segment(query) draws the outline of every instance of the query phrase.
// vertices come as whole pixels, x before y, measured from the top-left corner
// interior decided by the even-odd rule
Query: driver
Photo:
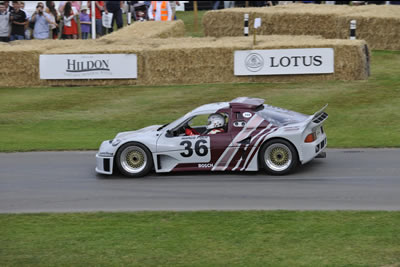
[[[224,116],[218,113],[213,113],[215,114],[211,114],[208,118],[208,123],[206,129],[207,127],[208,134],[216,134],[225,132],[224,130],[225,120]]]
[[[192,128],[188,125],[185,130],[185,135],[188,136],[192,136],[199,135],[199,134],[196,130]]]

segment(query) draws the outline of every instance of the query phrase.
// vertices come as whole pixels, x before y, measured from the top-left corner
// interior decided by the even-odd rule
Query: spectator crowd
[[[352,5],[354,6],[372,4],[378,5],[387,4],[396,4],[396,5],[400,4],[400,1],[212,1],[212,9],[216,10],[217,9],[225,8],[240,7],[250,6],[251,7],[262,7],[267,6],[284,5],[296,3],[311,4],[321,4],[344,5]]]
[[[132,21],[157,20],[169,20],[176,19],[175,12],[175,7],[180,1],[60,1],[57,7],[54,1],[49,1],[37,2],[35,11],[30,13],[25,10],[25,1],[0,1],[0,42],[7,42],[16,40],[45,39],[88,39],[91,33],[92,26],[91,11],[91,3],[95,2],[95,29],[97,38],[107,33],[112,33],[115,24],[118,30],[123,27],[123,8],[127,9],[129,15],[128,22]],[[105,17],[111,19],[105,28]],[[82,6],[82,2],[88,3]]]
[[[129,25],[131,20],[136,21],[154,20],[165,21],[176,19],[175,11],[179,1],[60,1],[57,7],[54,1],[37,2],[35,11],[30,13],[25,11],[25,1],[0,1],[0,42],[7,42],[16,40],[33,39],[88,39],[92,29],[91,8],[91,3],[95,2],[95,29],[97,38],[107,33],[113,32],[115,23],[118,30],[123,27],[123,18],[122,11],[124,7],[129,15],[127,19]],[[269,6],[281,4],[298,3],[353,4],[353,5],[374,4],[399,4],[400,1],[210,1],[212,9],[227,8],[239,6],[245,2],[251,6]],[[106,28],[104,27],[106,18],[110,19],[109,20]],[[88,3],[82,6],[82,2]]]

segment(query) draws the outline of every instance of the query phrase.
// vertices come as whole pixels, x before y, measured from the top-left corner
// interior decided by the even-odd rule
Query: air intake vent
[[[109,172],[110,170],[110,160],[109,158],[105,158],[103,164],[104,170],[105,172]]]
[[[318,117],[314,118],[313,122],[317,124],[319,124],[324,121],[324,120],[328,118],[328,114],[324,112],[322,112]]]

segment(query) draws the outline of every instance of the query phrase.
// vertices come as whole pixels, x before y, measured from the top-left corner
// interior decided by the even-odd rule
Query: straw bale
[[[0,86],[25,86],[38,85],[38,78],[39,68],[38,64],[39,58],[41,51],[36,49],[15,51],[10,54],[9,47],[3,49],[2,45],[0,53],[0,58],[2,59],[2,63],[0,65]]]
[[[260,36],[255,47],[249,38],[241,37],[207,38],[191,38],[143,39],[133,44],[115,44],[111,45],[103,44],[93,47],[80,48],[79,53],[136,53],[138,57],[138,80],[56,80],[40,81],[41,84],[57,86],[80,85],[149,85],[172,84],[186,84],[230,82],[279,82],[325,80],[332,80],[336,79],[343,80],[367,79],[368,72],[364,48],[366,45],[365,41],[334,40],[329,40],[316,36],[289,36],[276,35],[272,36]],[[234,50],[260,49],[311,48],[314,47],[333,47],[335,52],[335,74],[303,75],[248,76],[233,76],[233,59]],[[76,53],[73,47],[67,48],[57,48],[47,52],[47,54]]]
[[[151,38],[159,38],[182,37],[185,35],[185,29],[184,24],[182,20],[175,21],[156,21],[136,22],[129,26],[125,27],[114,33],[103,37],[100,40],[101,42],[110,43],[118,42],[122,40],[129,41],[133,41],[138,39]]]
[[[365,41],[359,41],[352,42],[347,40],[327,40],[316,37],[280,36],[264,36],[259,38],[257,45],[253,46],[251,41],[247,38],[243,37],[227,37],[216,39],[205,38],[192,44],[192,40],[185,39],[179,41],[179,46],[166,42],[159,47],[144,51],[145,55],[145,73],[153,74],[147,78],[146,84],[177,84],[200,83],[237,82],[269,82],[327,80],[338,79],[342,80],[367,79],[368,75],[366,64],[366,56],[364,51]],[[315,47],[333,47],[335,51],[335,74],[303,75],[296,75],[254,76],[233,76],[233,54],[235,50],[257,49],[302,48]]]
[[[262,19],[262,24],[257,34],[269,35],[278,34],[303,35],[320,35],[326,38],[332,38],[349,39],[349,28],[350,20],[355,19],[357,22],[357,39],[362,39],[366,40],[372,49],[383,49],[400,50],[400,42],[398,42],[400,35],[400,6],[387,5],[379,6],[374,5],[362,6],[334,5],[316,5],[292,4],[279,6],[262,8],[237,8],[206,12],[203,17],[203,23],[205,35],[218,37],[227,36],[243,36],[243,22],[244,14],[248,13],[250,17],[249,22],[250,34],[253,33],[254,18],[259,17]]]
[[[319,36],[262,35],[257,37],[257,45],[253,45],[252,38],[242,37],[229,37],[217,38],[213,37],[199,38],[141,38],[123,39],[107,42],[100,40],[36,41],[15,42],[1,46],[0,56],[4,59],[0,67],[0,86],[82,86],[105,85],[151,85],[244,82],[280,82],[326,80],[349,80],[368,79],[368,69],[366,49],[366,42],[361,40],[354,41],[338,39],[325,39]],[[335,73],[331,74],[305,75],[245,76],[234,76],[234,50],[302,48],[314,48],[334,48],[335,54]],[[97,53],[136,53],[138,58],[138,79],[92,80],[39,80],[39,54],[93,54]]]
[[[62,85],[66,82],[48,81],[39,80],[39,55],[48,53],[53,54],[65,54],[69,53],[73,54],[82,53],[116,53],[115,45],[118,45],[120,53],[137,53],[138,50],[134,50],[135,41],[147,38],[157,38],[180,37],[185,35],[184,25],[182,20],[167,22],[147,22],[135,23],[111,34],[105,36],[98,40],[45,40],[15,41],[7,43],[1,43],[1,50],[0,55],[3,59],[0,68],[0,86],[22,86],[45,85]],[[77,81],[73,84],[92,85],[110,84],[101,80],[86,80],[84,81]],[[137,84],[136,80],[125,81],[117,80],[112,84]],[[142,66],[139,59],[138,66]],[[143,71],[138,70],[140,74]]]
[[[31,40],[29,41],[13,41],[1,46],[0,56],[2,59],[2,64],[0,64],[0,86],[32,86],[44,84],[39,78],[39,56],[57,48],[64,49],[70,49],[75,51],[79,50],[81,46],[92,46],[95,41],[89,40]]]

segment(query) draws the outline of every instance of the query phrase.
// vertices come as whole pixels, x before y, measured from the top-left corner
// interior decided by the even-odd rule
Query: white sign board
[[[234,75],[238,76],[259,75],[282,75],[305,74],[313,74],[334,73],[334,48],[308,48],[306,49],[284,49],[262,50],[250,50],[234,51]]]
[[[254,23],[254,28],[256,29],[260,27],[261,25],[261,18],[255,18]]]
[[[137,58],[136,54],[63,54],[61,55],[40,55],[40,79],[137,79]]]

